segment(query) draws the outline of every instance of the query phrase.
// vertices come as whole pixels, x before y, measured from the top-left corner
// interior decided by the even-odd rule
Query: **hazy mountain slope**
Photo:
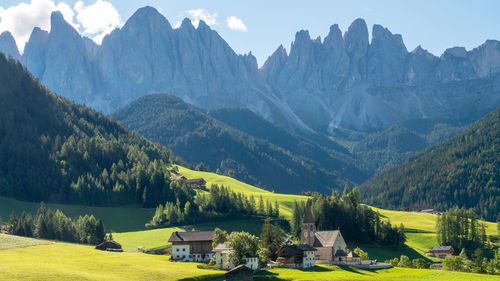
[[[37,79],[30,75],[22,65],[14,60],[8,60],[0,54],[0,116],[0,183],[0,195],[30,201],[51,201],[92,205],[141,204],[146,207],[154,207],[166,201],[175,201],[179,194],[185,193],[180,187],[170,186],[169,173],[162,163],[172,162],[174,158],[171,151],[157,144],[152,143],[134,133],[128,131],[116,122],[89,108],[72,103],[61,97],[54,94],[39,84]]]
[[[35,27],[22,57],[23,63],[47,86],[66,97],[105,112],[110,112],[143,95],[164,92],[177,96],[189,103],[205,109],[236,107],[246,107],[268,120],[299,132],[327,134],[338,128],[367,132],[384,130],[392,125],[414,119],[437,118],[460,120],[480,117],[500,105],[500,41],[490,40],[470,51],[457,47],[448,49],[438,58],[419,46],[413,51],[407,51],[401,35],[392,33],[380,25],[373,25],[370,42],[368,26],[362,19],[356,19],[343,34],[337,25],[332,25],[327,37],[312,39],[305,30],[298,31],[288,52],[281,45],[259,70],[255,58],[251,54],[239,55],[213,30],[202,21],[196,29],[187,19],[177,28],[173,28],[164,16],[152,7],[145,7],[136,11],[123,26],[105,37],[100,47],[80,35],[57,13],[52,14],[50,33]]]
[[[170,147],[175,153],[191,163],[203,162],[209,165],[213,171],[218,168],[224,173],[228,173],[229,169],[234,170],[237,178],[252,184],[263,186],[284,193],[296,193],[307,190],[329,191],[330,187],[340,189],[345,183],[359,182],[362,178],[366,177],[366,173],[342,158],[338,157],[315,145],[301,140],[297,137],[288,141],[293,145],[284,145],[284,149],[263,139],[255,138],[245,133],[225,125],[205,114],[198,109],[173,96],[165,95],[152,95],[143,97],[121,109],[115,112],[112,116],[126,127],[152,140]],[[298,150],[300,145],[293,142],[302,142],[307,151],[297,153],[286,151],[295,144],[294,150]],[[323,153],[322,157],[316,157],[315,153]],[[283,133],[274,128],[277,133]]]
[[[492,221],[500,212],[500,108],[498,108],[474,124],[464,132],[437,146],[416,155],[402,165],[387,170],[369,180],[362,185],[362,192],[366,203],[387,208],[402,208],[414,206],[442,209],[446,209],[455,206],[473,208],[478,214]]]

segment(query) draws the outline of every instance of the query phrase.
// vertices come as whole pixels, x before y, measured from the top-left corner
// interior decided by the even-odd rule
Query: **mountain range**
[[[107,114],[141,96],[153,93],[166,93],[174,95],[202,109],[246,107],[267,120],[305,134],[336,134],[339,128],[365,132],[379,131],[408,120],[425,119],[476,120],[500,104],[500,41],[490,40],[470,51],[460,47],[449,48],[438,58],[420,47],[409,52],[403,42],[402,37],[379,25],[373,25],[371,42],[366,23],[361,19],[355,20],[344,34],[337,25],[332,25],[327,37],[312,39],[306,30],[298,31],[288,53],[282,45],[277,48],[260,69],[253,54],[237,55],[218,33],[201,20],[197,28],[186,18],[178,28],[173,28],[165,17],[152,7],[143,7],[133,14],[122,28],[115,30],[105,37],[100,45],[81,35],[56,12],[52,13],[50,33],[35,27],[21,57],[7,32],[0,37],[0,49],[20,60],[42,83],[56,92],[78,103],[84,103]]]

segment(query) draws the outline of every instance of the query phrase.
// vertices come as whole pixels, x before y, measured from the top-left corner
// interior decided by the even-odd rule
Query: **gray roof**
[[[249,268],[244,265],[239,265],[237,266],[232,269],[228,271],[224,274],[225,276],[233,274],[237,272],[242,271],[253,272],[253,270]]]
[[[433,247],[432,251],[436,250],[440,251],[438,250],[443,250],[448,251],[452,249],[452,247],[450,246],[436,246],[434,247]]]
[[[295,255],[299,254],[303,254],[304,251],[316,251],[316,249],[307,244],[301,244],[297,245],[284,245],[277,250],[278,253],[282,248],[286,248],[287,249]],[[285,255],[284,255],[282,256],[287,256]]]
[[[346,256],[354,258],[356,258],[360,256],[358,255],[352,251]]]
[[[315,236],[314,247],[332,247],[339,236],[340,232],[339,230],[333,230],[331,231],[321,231],[315,232]]]
[[[183,242],[204,241],[213,241],[214,231],[210,231],[190,232],[177,232],[177,231],[172,233],[168,241],[169,242]]]
[[[233,249],[231,247],[227,246],[223,243],[218,244],[215,248],[213,248],[212,252],[228,253],[233,251]]]
[[[194,179],[189,179],[183,181],[187,184],[204,184],[207,182],[202,178],[198,178]]]
[[[340,256],[347,256],[347,255],[343,250],[339,249],[335,252],[335,256],[339,257]]]

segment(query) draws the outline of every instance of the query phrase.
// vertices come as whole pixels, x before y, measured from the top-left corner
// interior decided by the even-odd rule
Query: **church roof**
[[[306,205],[305,214],[304,213],[303,223],[312,223],[314,222],[311,210],[310,202],[309,201]]]
[[[330,231],[321,231],[315,232],[315,236],[314,247],[332,247],[339,236],[340,232],[339,230],[332,230]]]

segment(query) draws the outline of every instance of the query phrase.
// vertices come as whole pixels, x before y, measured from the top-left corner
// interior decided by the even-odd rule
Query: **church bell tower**
[[[315,231],[314,222],[311,210],[311,205],[309,200],[306,205],[306,207],[302,225],[302,233],[303,243],[307,244],[312,247],[314,243],[315,239]]]

